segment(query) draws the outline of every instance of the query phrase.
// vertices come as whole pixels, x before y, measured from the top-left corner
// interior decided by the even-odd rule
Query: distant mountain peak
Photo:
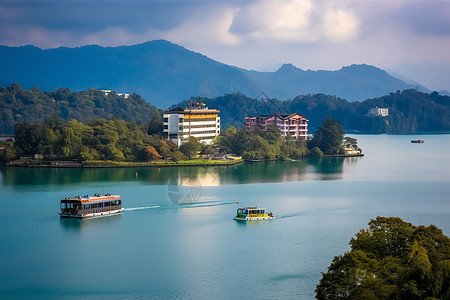
[[[282,73],[289,72],[293,72],[304,71],[290,63],[285,63],[275,72],[284,72]]]
[[[376,72],[378,71],[385,72],[385,71],[379,68],[372,65],[366,64],[350,64],[352,65],[342,67],[340,70],[341,71],[365,71]]]

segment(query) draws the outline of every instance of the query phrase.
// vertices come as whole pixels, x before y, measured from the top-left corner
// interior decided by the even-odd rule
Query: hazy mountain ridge
[[[397,90],[402,90],[414,87],[412,84],[408,84],[401,80],[390,75],[385,71],[373,66],[363,64],[344,67],[336,71],[330,71],[320,70],[316,71],[308,70],[307,71],[297,68],[291,64],[284,64],[276,72],[269,72],[243,71],[248,77],[262,84],[267,89],[266,93],[279,99],[285,100],[294,98],[299,95],[313,94],[320,93],[337,96],[352,101],[362,101],[369,98],[381,96]]]
[[[283,100],[292,99],[299,95],[321,93],[333,95],[353,101],[382,96],[390,92],[415,87],[392,76],[380,69],[366,65],[352,65],[336,71],[304,71],[290,64],[283,65],[276,72],[266,72],[250,71],[220,63],[205,56],[164,40],[157,40],[131,46],[105,47],[93,45],[74,48],[63,47],[45,50],[32,46],[14,47],[0,46],[0,86],[9,86],[14,83],[19,83],[24,89],[30,89],[35,85],[44,90],[54,90],[60,87],[78,91],[94,88],[99,89],[109,89],[124,93],[136,93],[143,96],[147,101],[159,107],[166,107],[194,96],[215,97],[232,92],[239,92],[254,97],[262,91],[271,97]]]

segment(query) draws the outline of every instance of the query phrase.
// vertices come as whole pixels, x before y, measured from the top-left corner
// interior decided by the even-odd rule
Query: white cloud
[[[358,18],[354,12],[347,8],[350,6],[348,1],[332,1],[294,0],[259,0],[250,3],[239,8],[235,14],[230,29],[232,32],[245,38],[250,38],[260,40],[271,40],[286,41],[291,43],[306,42],[314,42],[325,39],[334,42],[341,42],[351,40],[358,36],[359,26],[359,22]]]
[[[222,7],[219,9],[207,11],[209,12],[202,11],[189,18],[182,26],[160,33],[165,38],[175,42],[188,44],[194,42],[199,42],[208,44],[213,43],[217,43],[223,45],[236,45],[240,43],[240,38],[229,30],[232,23],[234,12],[234,8]]]
[[[244,36],[259,39],[268,39],[296,41],[310,41],[316,39],[310,28],[311,24],[311,13],[313,8],[313,4],[312,0],[264,0],[253,2],[240,8],[234,16],[232,25],[230,29],[234,33]]]
[[[66,31],[60,30],[48,30],[39,26],[14,26],[3,30],[0,39],[0,44],[5,45],[13,46],[32,45],[39,47],[46,48],[53,48],[63,46],[70,46],[74,45],[70,43],[70,35]]]
[[[356,37],[358,33],[358,28],[359,22],[357,18],[351,11],[347,11],[341,9],[337,10],[328,10],[325,14],[323,20],[323,35],[332,41],[339,42],[347,41],[352,39]]]
[[[126,45],[136,43],[136,41],[141,41],[139,35],[133,34],[127,31],[125,28],[117,26],[113,26],[111,27],[107,27],[97,32],[92,33],[84,37],[81,43],[85,45],[94,44],[108,46],[115,46]]]

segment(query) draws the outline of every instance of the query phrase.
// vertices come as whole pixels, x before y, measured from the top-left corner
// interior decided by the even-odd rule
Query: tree
[[[160,136],[162,136],[163,130],[163,120],[161,116],[161,112],[157,111],[156,111],[151,119],[151,120],[148,126],[147,132],[149,135],[156,134]]]
[[[343,142],[344,132],[341,126],[338,121],[331,118],[327,117],[322,124],[317,130],[314,134],[313,140],[310,142],[311,148],[318,147],[326,154],[335,154],[344,153],[342,144]]]
[[[153,161],[157,159],[163,158],[162,157],[156,150],[153,146],[148,145],[148,146],[145,147],[145,150],[147,154],[148,160]]]
[[[43,128],[41,124],[18,123],[15,127],[15,146],[19,155],[32,156],[30,155],[41,153],[42,147],[44,141]]]
[[[310,150],[310,155],[314,157],[319,157],[323,156],[323,153],[319,147],[314,147],[314,148]]]
[[[63,132],[61,144],[62,156],[65,158],[73,158],[78,154],[81,152],[81,139],[77,139],[72,128],[68,128],[66,127]]]
[[[282,138],[280,130],[274,125],[273,124],[269,124],[267,127],[266,131],[263,131],[262,135],[269,143],[270,144],[274,144]]]
[[[215,152],[216,150],[214,146],[212,145],[202,145],[201,155],[202,154],[208,155],[207,156],[207,157],[211,157]]]
[[[14,148],[14,144],[12,140],[7,140],[4,144],[4,148],[6,148],[2,151],[0,151],[0,161],[5,162],[5,163],[10,161],[16,158],[17,156]]]
[[[190,137],[188,142],[182,143],[179,149],[179,150],[190,159],[195,155],[201,150],[201,143],[194,137]]]
[[[116,148],[116,144],[119,138],[117,130],[116,125],[113,121],[108,121],[104,119],[99,119],[92,122],[92,126],[94,130],[94,138],[93,136],[94,146],[102,155],[104,159],[111,160],[124,160],[124,155],[120,150]]]
[[[234,126],[230,126],[225,130],[224,135],[228,136],[235,135],[237,134],[237,130]]]
[[[243,156],[244,159],[256,160],[269,159],[274,157],[270,153],[270,146],[268,142],[264,139],[258,135],[254,135],[250,140],[242,156]]]
[[[363,229],[350,241],[351,251],[341,256],[335,256],[327,272],[322,274],[322,278],[316,289],[316,299],[323,299],[450,299],[450,239],[443,234],[441,230],[433,225],[417,227],[398,218],[377,217],[369,222],[369,229]]]

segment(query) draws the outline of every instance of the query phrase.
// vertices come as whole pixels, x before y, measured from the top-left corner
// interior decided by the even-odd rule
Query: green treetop
[[[323,153],[328,155],[335,154],[339,154],[344,153],[343,146],[343,142],[344,132],[342,127],[337,120],[327,117],[322,124],[317,130],[314,134],[313,140],[309,143],[311,148],[318,147]]]
[[[398,218],[377,217],[376,219],[369,222],[369,229],[363,229],[350,241],[351,251],[335,257],[328,269],[323,275],[316,289],[316,299],[323,299],[439,299],[450,299],[450,239],[446,236],[434,225],[417,227]]]

